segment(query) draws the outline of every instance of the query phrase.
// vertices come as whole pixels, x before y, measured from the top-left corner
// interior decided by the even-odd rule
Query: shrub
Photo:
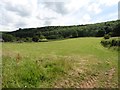
[[[40,35],[40,39],[45,39],[47,38],[43,35]]]
[[[26,42],[32,42],[32,38],[28,37],[26,38]]]
[[[104,34],[104,39],[109,39],[110,37],[110,35],[106,34],[105,36]]]
[[[120,42],[119,38],[112,38],[110,39],[105,39],[101,41],[101,44],[105,47],[119,47],[120,46]]]
[[[37,42],[39,41],[39,37],[37,36],[33,36],[32,41]]]
[[[40,39],[39,42],[48,42],[48,40],[46,39]]]

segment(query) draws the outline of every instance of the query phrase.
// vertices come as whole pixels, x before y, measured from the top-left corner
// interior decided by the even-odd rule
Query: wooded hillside
[[[36,42],[41,41],[45,41],[51,39],[60,39],[69,38],[86,37],[102,37],[107,34],[111,36],[111,37],[120,36],[119,27],[120,29],[120,20],[115,20],[117,21],[112,21],[99,23],[93,24],[80,25],[68,26],[49,26],[45,27],[29,28],[18,28],[20,29],[12,32],[3,33],[3,40],[6,41],[20,41],[18,40],[25,41],[34,41]]]

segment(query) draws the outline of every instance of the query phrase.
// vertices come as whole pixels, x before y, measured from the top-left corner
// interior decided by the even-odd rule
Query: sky
[[[118,18],[118,4],[119,0],[0,0],[0,31],[12,31],[16,30],[20,28],[31,28],[49,26],[60,26],[77,25],[86,24],[103,22],[108,21],[117,20]]]

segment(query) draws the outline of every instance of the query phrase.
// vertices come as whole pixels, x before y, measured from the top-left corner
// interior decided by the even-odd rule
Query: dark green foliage
[[[7,34],[3,34],[2,37],[5,43],[6,42],[12,42],[16,40],[16,39],[13,35]]]
[[[40,39],[45,39],[47,38],[43,35],[40,35]]]
[[[19,37],[21,42],[21,40],[25,42],[27,41],[31,41],[31,40],[26,38],[32,38],[32,42],[33,41],[35,42],[42,41],[42,39],[57,39],[70,38],[85,37],[102,37],[107,34],[108,34],[113,37],[114,36],[120,36],[119,27],[120,29],[120,20],[115,20],[117,21],[112,21],[100,23],[92,24],[81,25],[67,26],[49,26],[45,27],[31,28],[26,28],[22,29],[20,28],[19,30],[12,32],[5,33],[8,34],[13,35],[13,36],[18,38]]]
[[[96,35],[98,37],[103,37],[105,35],[105,31],[103,30],[99,30]]]
[[[78,32],[78,37],[84,37],[84,32],[85,31],[81,30],[76,31]]]
[[[39,41],[39,37],[37,36],[33,36],[32,41],[37,42]]]
[[[119,47],[120,45],[120,39],[118,38],[112,38],[110,39],[105,39],[101,41],[101,44],[105,47]]]
[[[118,24],[117,24],[113,31],[113,36],[120,36],[120,23]]]
[[[32,38],[28,37],[26,38],[26,42],[32,42]]]
[[[0,40],[2,37],[2,33],[0,31]]]
[[[104,34],[104,39],[109,39],[110,37],[109,33],[108,35],[107,33],[105,36]]]
[[[46,38],[48,39],[59,39],[60,38],[59,35],[51,35]]]

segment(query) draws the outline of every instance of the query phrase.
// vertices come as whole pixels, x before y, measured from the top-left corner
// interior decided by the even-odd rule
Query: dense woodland
[[[38,42],[51,40],[60,39],[70,38],[85,37],[101,37],[105,36],[105,35],[109,37],[113,37],[120,36],[119,27],[120,29],[120,20],[115,20],[117,21],[112,21],[99,23],[93,24],[80,25],[68,26],[49,26],[45,27],[29,28],[18,28],[20,29],[12,32],[3,32],[3,36],[2,34],[3,40],[5,42],[33,42],[31,41],[36,42]]]

